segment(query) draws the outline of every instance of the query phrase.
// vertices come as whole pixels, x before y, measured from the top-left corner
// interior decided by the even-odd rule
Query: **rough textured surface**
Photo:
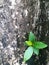
[[[24,65],[22,62],[23,54],[23,50],[24,52],[25,48],[23,44],[23,41],[24,43],[26,32],[27,34],[30,30],[30,26],[33,26],[34,29],[35,24],[34,25],[32,20],[30,24],[30,19],[33,20],[32,18],[37,15],[35,15],[38,11],[38,10],[35,12],[36,9],[39,9],[37,8],[36,7],[37,4],[35,3],[34,5],[32,4],[33,5],[29,4],[33,1],[29,0],[29,3],[27,0],[24,1],[24,2],[20,0],[3,0],[1,1],[0,2],[0,64],[3,65],[1,64],[6,65],[20,65],[22,63]],[[33,10],[34,13],[33,14],[31,8],[32,10],[32,5],[34,9]],[[26,3],[28,2],[28,4]],[[35,21],[33,22],[35,23]]]
[[[23,52],[25,51],[25,47],[23,43],[26,39],[26,37],[25,37],[27,34],[28,33],[31,31],[35,32],[33,33],[37,35],[37,38],[38,36],[40,40],[40,34],[38,34],[38,31],[41,31],[41,26],[39,26],[39,22],[37,21],[39,18],[40,13],[39,15],[40,12],[41,14],[40,5],[40,1],[38,0],[28,0],[30,1],[26,0],[1,0],[0,3],[0,65],[27,65],[21,61],[23,61]],[[45,6],[47,6],[46,3]],[[47,10],[48,12],[48,9]],[[48,34],[48,31],[47,32]]]

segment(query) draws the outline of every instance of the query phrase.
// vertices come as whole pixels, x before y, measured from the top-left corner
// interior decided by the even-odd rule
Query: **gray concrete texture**
[[[38,0],[0,0],[0,65],[28,65],[24,63],[23,60],[23,52],[25,51],[25,47],[23,43],[26,39],[25,35],[27,35],[25,34],[31,32],[29,31],[34,31],[34,30],[36,23],[37,20],[40,12],[41,11],[40,8],[40,1]]]

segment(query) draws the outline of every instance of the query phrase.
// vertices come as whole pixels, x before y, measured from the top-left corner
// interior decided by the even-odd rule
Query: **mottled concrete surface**
[[[30,15],[30,19],[31,18],[35,17],[34,18],[37,16],[35,14],[37,13],[38,16],[39,11],[38,10],[39,7],[36,8],[36,4],[37,6],[36,2],[34,5],[32,5],[34,7],[33,11],[34,13],[33,14],[28,14],[32,12],[31,9],[31,5],[29,5],[31,2],[30,0],[29,1],[27,6],[27,1],[24,1],[24,2],[20,0],[1,0],[0,3],[0,65],[27,65],[22,62],[23,60],[23,52],[25,49],[25,47],[23,43],[24,42],[26,33],[28,33],[30,30],[29,24],[30,26],[29,22],[31,21],[27,19],[29,19],[28,16]],[[33,28],[36,26],[34,25],[36,24],[32,24]],[[37,9],[36,13],[34,10]],[[38,1],[37,3],[39,4]],[[35,19],[31,19],[33,20]],[[33,22],[35,23],[35,21]]]
[[[26,39],[25,35],[28,33],[30,32],[28,31],[33,31],[35,33],[34,31],[35,29],[36,22],[38,18],[39,14],[41,10],[40,9],[40,1],[38,0],[32,0],[34,1],[30,0],[29,1],[27,0],[1,0],[0,3],[0,65],[27,65],[23,63],[23,52],[25,51],[25,47],[23,43]],[[37,35],[37,32],[36,33]]]

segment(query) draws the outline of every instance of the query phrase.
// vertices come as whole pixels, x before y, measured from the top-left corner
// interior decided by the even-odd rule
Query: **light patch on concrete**
[[[25,16],[29,15],[28,14],[27,8],[25,11],[24,9]]]
[[[17,0],[15,1],[19,4],[21,1],[22,0]]]
[[[11,3],[14,7],[15,3],[16,5],[15,0],[10,0]]]
[[[0,0],[0,5],[2,5],[4,1],[5,0]]]
[[[10,9],[14,9],[14,7],[16,4],[15,0],[10,0],[11,4],[12,5],[8,7],[10,7]]]

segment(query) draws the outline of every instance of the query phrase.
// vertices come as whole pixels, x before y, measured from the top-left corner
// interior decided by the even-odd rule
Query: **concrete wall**
[[[40,5],[40,1],[38,0],[1,0],[0,3],[0,65],[27,65],[22,62],[23,57],[23,53],[25,49],[25,47],[23,43],[26,39],[26,37],[25,37],[27,33],[31,32],[30,31],[34,32],[35,36],[36,35],[38,34],[38,30],[39,26],[36,25],[38,22],[37,20],[39,20],[39,17],[41,12]],[[37,28],[35,27],[37,26]]]

